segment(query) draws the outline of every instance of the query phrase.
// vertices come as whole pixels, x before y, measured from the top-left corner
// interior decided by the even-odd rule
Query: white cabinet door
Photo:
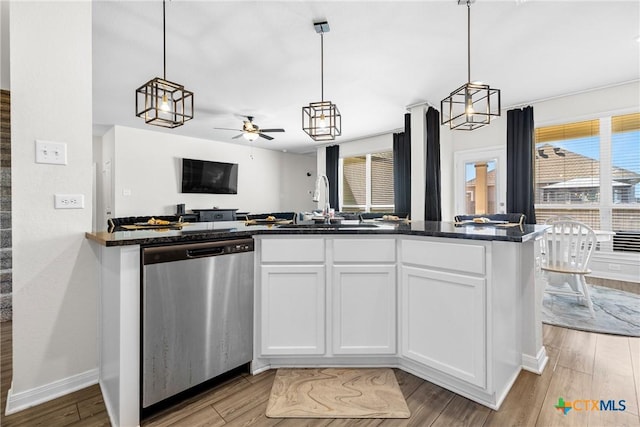
[[[320,265],[315,266],[293,265],[282,266],[261,265],[261,354],[266,355],[300,355],[304,354],[321,355],[325,353],[325,267]]]
[[[396,354],[396,270],[394,265],[363,265],[361,266],[333,266],[332,296],[333,320],[333,354]]]
[[[480,387],[486,387],[486,358],[485,337],[486,333],[485,308],[485,278],[435,271],[416,267],[402,266],[402,310],[402,355],[410,359],[458,378]]]

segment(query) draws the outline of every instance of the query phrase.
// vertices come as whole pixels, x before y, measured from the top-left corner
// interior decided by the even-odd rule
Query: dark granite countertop
[[[529,225],[506,227],[491,225],[457,225],[452,222],[416,221],[395,223],[385,222],[376,222],[374,227],[363,227],[345,222],[338,228],[316,228],[294,227],[286,228],[271,224],[247,225],[242,221],[194,223],[183,226],[182,229],[154,229],[108,232],[87,232],[86,237],[105,246],[141,245],[145,246],[183,243],[246,237],[260,234],[265,235],[407,235],[493,241],[522,242],[530,241],[543,234],[546,227],[539,225]]]

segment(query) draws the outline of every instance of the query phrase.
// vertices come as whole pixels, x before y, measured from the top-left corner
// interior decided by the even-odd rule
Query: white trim
[[[542,346],[535,357],[526,354],[522,354],[522,369],[540,375],[543,373],[545,367],[548,363],[549,359],[546,353],[546,347]]]
[[[640,81],[640,79],[635,79],[611,84],[588,89],[571,92],[564,94],[543,98],[541,98],[522,103],[514,104],[502,107],[502,110],[506,110],[510,109],[526,107],[531,105],[569,97],[593,92],[603,90],[635,83]]]
[[[470,162],[487,161],[496,161],[496,212],[501,213],[506,213],[506,148],[499,146],[493,146],[484,148],[459,151],[454,152],[454,178],[455,210],[456,214],[467,214],[466,209],[466,195],[465,164]]]
[[[51,383],[18,393],[13,393],[13,383],[8,392],[5,414],[9,415],[24,410],[37,405],[85,388],[98,383],[98,368],[55,381]]]
[[[640,254],[638,253],[615,251],[617,252],[594,252],[590,265],[592,272],[588,277],[594,277],[636,283],[640,284]],[[617,265],[619,269],[613,270],[609,265]]]

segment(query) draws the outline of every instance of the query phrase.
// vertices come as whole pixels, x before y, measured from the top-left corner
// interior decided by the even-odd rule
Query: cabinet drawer
[[[405,264],[414,264],[414,265],[472,273],[477,274],[485,274],[485,250],[484,246],[430,241],[406,240],[402,240],[402,262]]]
[[[296,239],[288,238],[286,239],[262,239],[262,248],[261,250],[262,262],[324,262],[325,256],[324,243],[324,239],[320,238],[318,239],[306,238]]]
[[[395,262],[396,256],[395,243],[395,239],[379,239],[360,238],[356,239],[334,239],[333,246],[334,262],[357,262],[361,263],[376,262]]]

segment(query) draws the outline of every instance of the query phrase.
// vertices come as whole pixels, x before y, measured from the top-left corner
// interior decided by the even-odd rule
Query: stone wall
[[[0,194],[0,287],[0,321],[4,321],[11,320],[12,316],[12,232],[11,209],[11,131],[10,108],[10,92],[5,90],[0,90],[0,173],[1,177]]]

